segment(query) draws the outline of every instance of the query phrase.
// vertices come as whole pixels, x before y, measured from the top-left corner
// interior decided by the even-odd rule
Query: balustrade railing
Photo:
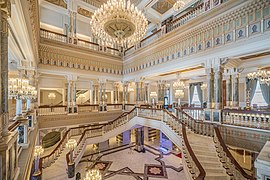
[[[223,164],[223,166],[226,170],[227,174],[233,177],[233,179],[244,179],[253,180],[257,179],[247,174],[234,158],[228,149],[225,143],[222,138],[221,134],[217,125],[215,125],[214,128],[215,132],[214,136],[214,140],[218,155],[220,159],[220,160]]]
[[[115,110],[122,110],[122,104],[107,104],[107,109],[108,111]]]
[[[77,46],[89,49],[96,51],[102,51],[100,52],[108,53],[113,55],[120,56],[121,54],[118,49],[113,48],[109,47],[100,48],[100,45],[97,43],[81,39],[77,39],[76,43],[72,45],[77,45]],[[63,43],[68,43],[68,39],[67,35],[66,35],[59,33],[44,29],[40,29],[40,34],[41,38],[47,39],[60,42]]]
[[[193,131],[194,133],[207,136],[213,137],[214,135],[213,123],[205,122],[204,122],[200,120],[196,120],[184,111],[181,110],[177,108],[178,114],[178,118],[180,118],[183,122],[183,123],[187,125],[187,127]]]
[[[183,25],[192,20],[198,16],[204,13],[205,11],[203,7],[203,3],[202,3],[196,7],[197,8],[192,9],[186,13],[179,17],[174,20],[165,27],[167,28],[166,31],[167,33]]]
[[[243,110],[229,109],[225,109],[223,110],[222,111],[222,123],[227,124],[239,126],[249,127],[253,128],[257,128],[269,130],[270,128],[270,112],[268,111],[263,111]]]
[[[204,110],[203,108],[195,107],[182,107],[183,111],[185,112],[192,117],[197,120],[202,120],[206,119],[204,117]]]
[[[47,30],[43,29],[40,29],[40,36],[43,38],[56,41],[64,43],[68,42],[67,41],[67,36],[63,34]]]
[[[164,113],[163,109],[151,108],[146,108],[140,107],[142,108],[138,108],[138,116],[143,117],[147,117],[147,118],[159,120],[163,120],[163,117]]]
[[[198,180],[202,180],[204,179],[206,175],[205,171],[195,155],[189,143],[186,131],[186,125],[183,120],[178,118],[168,111],[166,110],[164,110],[164,119],[163,121],[167,124],[177,133],[182,136],[183,139],[182,144],[183,162],[187,169],[192,180],[193,179]]]
[[[79,113],[86,112],[97,112],[99,110],[99,106],[100,105],[96,104],[89,105],[91,104],[87,105],[78,105],[78,111]]]
[[[204,8],[203,7],[203,3],[192,9],[186,13],[177,18],[168,24],[162,27],[156,31],[152,34],[143,39],[140,43],[138,48],[144,47],[149,44],[155,41],[161,37],[162,37],[163,34],[166,34],[174,30],[199,16],[205,12]],[[136,50],[134,45],[125,51],[125,55],[126,55],[130,54]]]
[[[128,113],[126,112],[124,113],[114,120],[101,126],[102,127],[91,129],[85,129],[82,134],[79,140],[75,149],[74,150],[73,163],[74,161],[77,165],[82,156],[85,148],[86,147],[86,143],[85,143],[88,138],[91,138],[104,135],[104,134],[109,132],[125,124],[133,118],[136,114],[136,108],[134,108],[129,112]],[[67,163],[71,162],[70,161],[68,154],[67,157]]]
[[[125,104],[124,106],[124,110],[127,111],[128,111],[132,110],[135,106],[135,104]]]
[[[196,133],[199,134],[213,137],[213,140],[217,149],[220,159],[223,164],[223,165],[226,170],[227,174],[233,177],[233,179],[246,179],[255,180],[255,178],[247,174],[234,158],[229,151],[226,145],[223,140],[218,127],[219,125],[215,123],[211,123],[205,122],[199,120],[195,120],[195,119],[185,112],[179,109],[177,109],[178,111],[178,115],[191,130]]]
[[[38,110],[37,111],[39,116],[55,115],[66,114],[67,114],[67,107],[65,106],[40,106]]]

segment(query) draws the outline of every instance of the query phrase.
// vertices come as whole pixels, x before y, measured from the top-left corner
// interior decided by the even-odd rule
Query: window
[[[258,106],[267,106],[266,100],[265,102],[263,95],[262,94],[262,93],[259,81],[258,80],[255,93],[253,98],[251,102],[251,106],[253,106],[253,104],[256,104]]]
[[[193,100],[192,98],[192,103],[190,104],[194,104],[197,108],[199,106],[200,108],[201,105],[198,94],[197,87],[198,86],[195,86],[194,91]]]

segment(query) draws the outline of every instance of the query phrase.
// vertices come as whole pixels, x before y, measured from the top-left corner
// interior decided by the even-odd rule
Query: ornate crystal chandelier
[[[9,98],[13,98],[18,99],[16,98],[27,99],[35,99],[37,95],[37,92],[35,87],[30,85],[29,82],[29,80],[24,78],[10,78],[9,81]]]
[[[267,84],[269,87],[270,83],[270,71],[264,70],[258,70],[257,72],[249,73],[247,75],[248,79],[258,79],[261,85],[262,84]]]
[[[147,29],[147,24],[148,24],[147,20],[141,11],[140,11],[132,4],[131,4],[130,0],[108,0],[107,3],[103,4],[99,9],[95,11],[90,22],[91,26],[92,32],[96,37],[100,39],[100,43],[106,45],[112,45],[125,48],[129,47],[139,42],[143,38],[146,33]]]
[[[85,176],[84,180],[102,180],[102,176],[99,170],[95,169],[90,169],[92,170],[88,170],[86,173],[86,178]]]
[[[185,85],[183,81],[179,80],[173,83],[173,88],[176,90],[181,90],[185,89]]]
[[[186,4],[183,0],[178,0],[173,6],[174,11],[178,11],[183,8]]]
[[[177,89],[175,93],[175,97],[178,99],[180,99],[184,97],[184,91],[179,89]]]

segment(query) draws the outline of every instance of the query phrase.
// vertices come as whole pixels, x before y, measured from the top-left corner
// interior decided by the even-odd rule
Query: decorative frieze
[[[39,52],[40,55],[39,64],[48,65],[59,67],[73,68],[76,69],[82,70],[93,71],[103,73],[113,74],[118,75],[122,75],[122,66],[121,62],[117,63],[111,62],[107,62],[99,61],[89,55],[86,56],[82,54],[75,54],[58,48],[54,48],[44,45],[40,45]]]
[[[134,57],[135,53],[134,53],[125,59],[129,61],[124,64],[124,74],[128,74],[164,63],[168,61],[175,60],[180,58],[209,50],[217,47],[221,47],[231,43],[270,31],[270,10],[269,1],[261,1],[258,0],[247,3],[243,2],[243,6],[230,12],[225,10],[223,16],[217,18],[213,18],[211,22],[204,23],[199,25],[194,29],[183,32],[179,38],[176,38],[177,29],[176,29],[168,34],[164,35],[163,39],[173,38],[172,42],[166,43],[166,47],[162,47],[163,51],[156,47],[156,52],[142,52]],[[229,4],[225,3],[220,8],[226,7]],[[158,46],[158,42],[151,46]],[[206,13],[219,13],[210,11]]]

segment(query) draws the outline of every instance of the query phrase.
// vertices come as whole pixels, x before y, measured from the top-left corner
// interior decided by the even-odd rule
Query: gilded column
[[[224,70],[222,66],[219,66],[215,68],[215,77],[214,81],[215,85],[215,109],[222,109],[222,101],[223,103],[222,91],[223,87],[222,86],[223,72]]]
[[[149,103],[149,83],[145,83],[144,86],[144,103],[147,104]]]
[[[96,104],[98,103],[98,93],[99,85],[97,84],[95,84],[93,90],[93,103]]]
[[[233,99],[232,103],[232,106],[235,107],[239,107],[239,76],[238,69],[235,68],[233,71],[232,76],[232,86],[233,92],[232,96],[233,94],[232,101]]]
[[[207,79],[207,89],[208,95],[207,104],[207,108],[210,109],[214,108],[214,75],[213,68],[208,68],[206,69]]]
[[[123,82],[123,104],[127,104],[128,102],[128,88],[129,82]]]
[[[103,84],[101,81],[99,84],[99,111],[103,111],[103,96],[102,98],[103,94]]]
[[[113,92],[114,96],[114,102],[115,104],[119,103],[119,83],[115,82],[114,85],[114,92],[113,90],[114,94]]]
[[[1,31],[1,45],[0,49],[1,53],[1,122],[2,130],[1,134],[2,136],[6,136],[9,134],[8,131],[8,122],[9,118],[8,105],[8,21],[7,23],[8,14],[7,12],[1,9],[1,25],[0,23]]]
[[[68,80],[67,87],[67,101],[68,113],[72,113],[72,81],[70,80]]]
[[[140,82],[135,82],[136,86],[136,104],[139,104],[140,98],[140,89],[139,85],[140,87]]]
[[[226,83],[226,105],[227,107],[231,107],[232,105],[232,77],[229,69],[228,68],[225,75]]]

